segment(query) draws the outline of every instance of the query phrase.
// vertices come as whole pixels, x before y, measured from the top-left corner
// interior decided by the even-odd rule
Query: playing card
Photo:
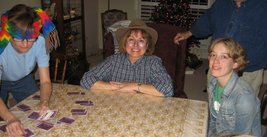
[[[71,113],[83,113],[87,111],[84,109],[71,109]]]
[[[19,110],[26,112],[25,111],[31,110],[30,106],[23,104],[21,104],[17,106]]]
[[[28,118],[36,120],[44,121],[49,119],[54,118],[57,112],[58,111],[51,110],[47,110],[47,112],[41,115],[40,116],[38,112],[36,112],[36,111],[31,113],[28,117]]]
[[[42,123],[38,123],[37,126],[39,128],[46,130],[51,130],[49,129],[53,128],[54,124],[46,122],[40,122]]]
[[[35,95],[31,98],[34,100],[40,100],[40,95]]]
[[[71,109],[72,116],[73,115],[86,115],[87,113],[88,112],[84,109]]]
[[[71,118],[65,117],[64,117],[60,119],[59,122],[67,124],[72,124],[75,120]]]
[[[6,126],[8,125],[1,125],[0,128],[1,131],[6,132]]]
[[[25,129],[26,133],[24,136],[25,137],[31,137],[35,134],[29,129]]]
[[[80,92],[67,92],[67,95],[71,96],[72,95],[80,95]]]
[[[44,121],[52,118],[55,117],[55,116],[57,112],[58,111],[48,110],[47,111],[47,112],[41,115],[37,120],[39,120]]]
[[[85,103],[89,103],[89,101],[85,100],[78,100],[74,102],[77,104]]]
[[[33,112],[27,117],[31,119],[37,120],[40,116],[38,112]]]
[[[85,106],[90,106],[94,105],[92,101],[87,102],[89,103],[80,103],[80,105]]]
[[[78,115],[86,115],[87,113],[87,111],[83,112],[72,112],[72,114],[73,116]]]

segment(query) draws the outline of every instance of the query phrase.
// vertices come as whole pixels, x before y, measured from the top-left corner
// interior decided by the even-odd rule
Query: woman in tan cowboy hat
[[[95,90],[93,89],[112,91],[117,91],[135,93],[141,93],[148,94],[156,96],[173,96],[173,89],[172,80],[164,67],[160,58],[152,55],[154,50],[158,35],[156,31],[152,28],[148,27],[143,21],[137,19],[133,21],[127,28],[121,28],[116,31],[116,36],[120,44],[120,53],[113,55],[109,57],[103,62],[98,65],[85,73],[81,81],[81,86],[87,89]]]

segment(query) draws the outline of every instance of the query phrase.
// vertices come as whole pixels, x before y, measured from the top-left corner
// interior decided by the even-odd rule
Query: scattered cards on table
[[[19,110],[24,111],[24,112],[32,109],[31,108],[31,107],[25,104],[21,104],[17,106]]]
[[[35,111],[31,113],[28,117],[28,118],[36,120],[44,121],[49,119],[54,118],[57,112],[58,111],[52,110],[47,110],[47,112],[41,115],[39,115],[39,113]]]

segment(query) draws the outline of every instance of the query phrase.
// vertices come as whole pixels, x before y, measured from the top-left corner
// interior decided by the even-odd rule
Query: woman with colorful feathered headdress
[[[59,43],[57,32],[53,23],[49,19],[49,18],[45,12],[38,8],[32,8],[22,4],[18,4],[2,15],[1,20],[0,45],[0,71],[2,83],[1,82],[0,103],[0,116],[7,121],[7,132],[11,135],[23,135],[25,132],[21,125],[20,121],[7,109],[4,103],[6,103],[8,98],[8,94],[11,93],[17,102],[21,101],[39,90],[39,89],[31,73],[37,64],[40,77],[40,100],[39,109],[40,115],[50,108],[48,108],[48,104],[52,91],[49,70],[49,52],[54,46],[54,48],[58,47]]]

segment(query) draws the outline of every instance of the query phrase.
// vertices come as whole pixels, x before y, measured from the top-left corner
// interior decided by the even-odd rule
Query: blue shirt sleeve
[[[107,79],[109,78],[107,78],[111,70],[112,57],[113,56],[109,57],[103,62],[99,64],[95,67],[90,70],[84,74],[80,82],[80,84],[83,88],[90,89],[93,84],[97,81]]]
[[[164,96],[168,97],[173,96],[173,84],[172,80],[170,76],[167,72],[166,68],[163,66],[162,61],[159,57],[154,57],[151,64],[151,74],[150,78],[152,81],[152,85],[159,91],[164,94]]]

